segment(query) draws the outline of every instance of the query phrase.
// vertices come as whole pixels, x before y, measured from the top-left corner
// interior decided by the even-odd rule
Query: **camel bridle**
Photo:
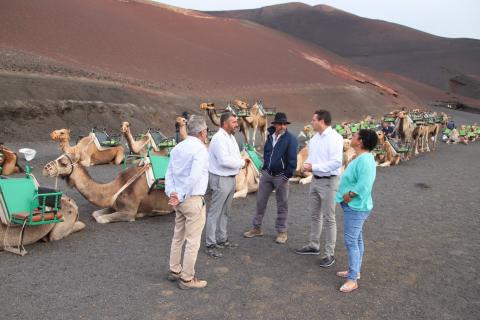
[[[56,159],[50,162],[45,165],[45,169],[49,172],[53,172],[55,177],[59,175],[59,170],[60,164],[59,166],[59,161],[62,157],[66,157],[69,161],[70,162],[66,167],[71,169],[67,176],[69,176],[73,173],[74,167],[78,165],[78,162],[74,162],[71,157],[67,154],[63,154]]]

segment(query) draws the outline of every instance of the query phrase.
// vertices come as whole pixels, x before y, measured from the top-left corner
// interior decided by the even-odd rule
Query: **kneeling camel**
[[[92,213],[92,215],[98,223],[105,223],[123,221],[133,221],[137,218],[143,217],[147,215],[164,215],[172,212],[172,208],[168,203],[168,199],[163,190],[154,189],[150,190],[146,178],[145,167],[132,167],[122,172],[111,182],[102,184],[93,180],[87,171],[72,154],[63,154],[58,158],[46,164],[43,170],[44,175],[53,177],[58,176],[65,178],[69,186],[76,189],[91,203],[102,208]]]

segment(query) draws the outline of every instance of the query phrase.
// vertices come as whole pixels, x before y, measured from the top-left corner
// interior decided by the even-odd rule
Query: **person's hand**
[[[303,170],[306,172],[312,172],[312,164],[310,163],[304,163],[303,166]]]
[[[170,195],[169,199],[168,204],[174,207],[176,207],[180,202],[178,198],[178,196],[176,192],[172,192]]]
[[[347,193],[343,195],[343,202],[347,204],[353,199],[349,196],[349,193]]]

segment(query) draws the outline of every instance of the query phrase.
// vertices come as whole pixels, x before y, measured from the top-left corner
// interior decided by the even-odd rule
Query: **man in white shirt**
[[[311,124],[317,133],[310,140],[308,146],[308,157],[303,166],[305,171],[309,172],[313,172],[314,177],[310,186],[310,208],[312,220],[309,244],[294,251],[298,254],[305,254],[320,255],[320,239],[323,227],[325,230],[325,244],[323,248],[323,256],[319,266],[324,267],[330,267],[335,263],[334,252],[336,241],[335,194],[337,192],[341,174],[340,170],[343,158],[343,137],[331,128],[331,116],[329,112],[325,110],[319,110],[314,113]]]
[[[196,279],[195,274],[195,265],[201,240],[201,235],[205,224],[206,212],[204,197],[208,183],[208,152],[204,143],[207,136],[207,126],[203,117],[191,116],[188,125],[188,137],[177,145],[170,153],[170,160],[165,179],[165,192],[169,199],[169,204],[173,206],[176,212],[174,233],[171,246],[170,261],[170,274],[168,278],[171,281],[178,281],[178,286],[182,289],[205,288],[208,281]],[[181,262],[182,258],[182,247],[186,240],[185,251],[183,257],[183,267]]]
[[[206,234],[206,248],[205,252],[212,257],[218,258],[223,255],[215,249],[219,248],[222,249],[227,247],[232,248],[237,246],[229,241],[227,235],[227,227],[228,217],[232,202],[235,189],[235,178],[241,169],[245,164],[245,160],[241,157],[239,147],[234,135],[235,131],[238,127],[237,117],[233,114],[229,112],[224,112],[220,118],[220,128],[217,133],[213,136],[209,146],[209,186],[212,191],[212,201],[207,215]]]

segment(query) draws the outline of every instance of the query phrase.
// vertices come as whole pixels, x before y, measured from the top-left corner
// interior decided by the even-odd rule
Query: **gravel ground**
[[[255,195],[234,201],[230,224],[230,238],[240,247],[225,252],[224,258],[213,260],[200,251],[197,263],[197,274],[210,282],[205,290],[184,292],[166,280],[171,236],[173,232],[174,215],[141,219],[132,223],[96,224],[89,215],[96,208],[71,189],[63,189],[77,201],[86,229],[61,241],[53,243],[38,243],[27,247],[29,254],[22,258],[5,252],[0,253],[0,285],[2,319],[295,319],[478,319],[480,315],[480,254],[478,177],[480,142],[466,146],[441,144],[436,152],[421,155],[394,168],[379,168],[374,193],[375,208],[365,227],[366,250],[359,291],[346,295],[337,291],[342,282],[334,273],[345,268],[347,261],[343,241],[342,209],[337,208],[338,237],[336,255],[337,263],[328,270],[318,267],[319,257],[295,255],[294,249],[306,243],[309,229],[308,186],[290,185],[289,239],[286,245],[274,244],[275,203],[272,197],[265,220],[266,235],[262,238],[244,239],[241,235],[250,225],[255,205]],[[52,185],[54,181],[40,176],[41,166],[59,154],[54,143],[26,143],[21,146],[37,147],[39,155],[33,162],[34,171],[41,182]],[[94,167],[88,170],[99,181],[109,181],[121,169],[111,165]],[[480,116],[451,110],[457,123],[480,121]]]

